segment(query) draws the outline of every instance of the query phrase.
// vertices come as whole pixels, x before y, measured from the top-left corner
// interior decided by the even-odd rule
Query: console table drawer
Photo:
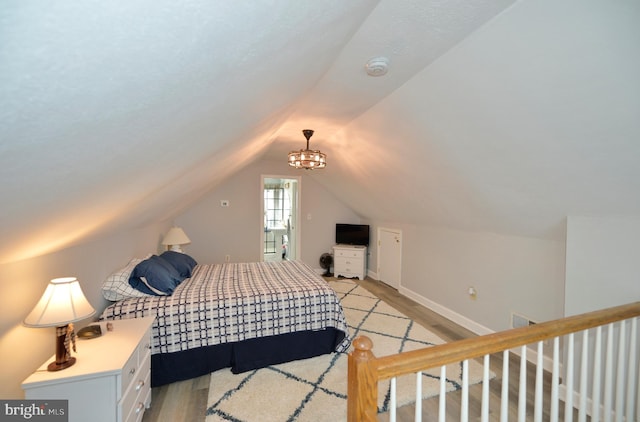
[[[358,273],[361,272],[363,265],[363,258],[351,258],[337,257],[335,260],[335,266],[340,268],[340,271],[354,272]]]
[[[362,251],[349,249],[336,249],[334,253],[335,255],[336,260],[339,258],[348,258],[363,259],[363,256]]]

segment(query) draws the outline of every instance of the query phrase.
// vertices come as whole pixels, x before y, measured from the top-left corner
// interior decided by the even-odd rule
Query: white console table
[[[334,274],[336,277],[341,276],[348,278],[354,278],[356,277],[362,280],[365,278],[366,270],[367,246],[351,245],[346,245],[338,244],[333,247],[334,261]]]

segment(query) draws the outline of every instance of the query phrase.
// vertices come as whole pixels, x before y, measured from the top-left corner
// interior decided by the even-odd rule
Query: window
[[[265,218],[265,230],[278,229],[282,229],[287,227],[287,222],[291,212],[291,200],[290,202],[288,191],[282,188],[265,187],[264,190]]]

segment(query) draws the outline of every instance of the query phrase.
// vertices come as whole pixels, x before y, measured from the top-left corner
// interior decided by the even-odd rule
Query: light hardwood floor
[[[209,383],[209,375],[159,387],[152,389],[152,407],[145,412],[143,422],[170,421],[174,422],[181,421],[197,422],[204,421],[206,408]],[[380,282],[368,278],[362,281],[354,280],[389,304],[447,341],[453,341],[475,336],[475,334],[402,295],[396,290]],[[491,356],[491,370],[497,375],[490,383],[490,421],[499,420],[499,414],[502,373],[502,355]],[[517,420],[518,387],[520,362],[516,355],[510,353],[509,387],[510,411],[509,420]],[[470,387],[469,406],[469,420],[480,420],[481,384]],[[460,412],[461,392],[447,393],[447,420],[460,420]],[[533,398],[535,370],[532,365],[527,365],[527,420],[533,420]],[[435,420],[438,410],[437,397],[423,401],[423,421]],[[414,421],[415,406],[406,406],[398,410],[398,421]],[[546,403],[543,420],[549,420],[549,398],[545,397],[544,403]],[[387,420],[387,415],[381,415],[380,420]],[[563,420],[562,411],[559,420]],[[549,381],[546,376],[547,387]]]

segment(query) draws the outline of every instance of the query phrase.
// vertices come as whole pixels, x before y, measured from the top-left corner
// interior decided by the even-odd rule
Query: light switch
[[[229,205],[229,200],[221,200],[220,202],[220,206],[223,207],[229,207],[230,203]]]

